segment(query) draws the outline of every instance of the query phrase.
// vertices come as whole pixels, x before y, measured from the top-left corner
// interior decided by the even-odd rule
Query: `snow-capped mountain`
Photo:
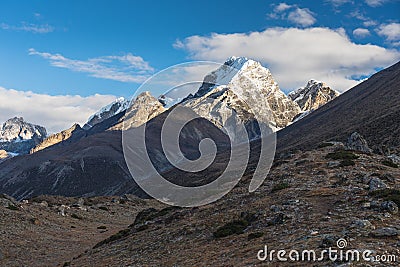
[[[310,80],[305,87],[302,87],[288,94],[291,99],[298,104],[302,111],[303,112],[315,110],[321,106],[332,100],[338,96],[339,96],[339,92],[332,89],[326,84],[322,82],[314,80]]]
[[[95,125],[117,114],[126,110],[129,106],[130,101],[125,99],[122,97],[120,97],[108,105],[102,108],[97,112],[91,116],[83,127],[85,130],[89,129]]]
[[[324,82],[313,80],[309,80],[305,87],[302,87],[288,94],[288,95],[294,102],[298,104],[301,109],[301,113],[300,113],[294,118],[293,123],[305,117],[318,108],[327,103],[335,98],[340,95],[340,93],[332,89],[326,84]]]
[[[35,125],[27,122],[21,117],[15,117],[8,120],[1,126],[0,131],[0,149],[10,152],[21,154],[25,154],[29,153],[30,149],[32,148],[46,138],[47,133],[45,128],[41,126]]]
[[[191,108],[197,113],[213,122],[216,126],[221,127],[232,115],[234,111],[243,122],[246,123],[255,120],[259,122],[268,124],[274,130],[283,128],[289,124],[292,120],[300,111],[300,107],[284,94],[279,88],[270,71],[264,67],[258,62],[242,57],[231,57],[219,68],[206,76],[202,85],[194,96],[185,101],[184,105]]]

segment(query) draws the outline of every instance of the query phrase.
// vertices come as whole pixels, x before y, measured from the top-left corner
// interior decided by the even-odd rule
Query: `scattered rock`
[[[356,228],[372,230],[375,229],[375,228],[370,221],[366,220],[357,220],[353,222],[352,227]]]
[[[382,208],[383,209],[391,213],[392,214],[397,214],[399,211],[399,209],[396,203],[392,201],[387,201],[383,202],[381,206]]]
[[[281,211],[281,207],[280,207],[276,205],[272,205],[270,208],[270,211],[277,212]]]
[[[319,234],[319,232],[315,230],[311,231],[310,234],[311,236],[315,236]]]
[[[367,142],[359,133],[355,132],[351,134],[351,135],[348,139],[345,148],[348,150],[359,151],[368,153],[372,153],[372,149],[369,148]]]
[[[362,205],[363,208],[371,208],[371,202],[364,202]]]
[[[48,207],[49,206],[47,201],[42,201],[39,205],[43,207]]]
[[[381,179],[377,178],[372,178],[369,183],[369,190],[372,191],[380,190],[388,188],[388,187]]]
[[[383,237],[391,237],[398,236],[400,233],[400,231],[394,228],[390,227],[385,227],[374,230],[370,233],[372,237],[378,237],[376,238]]]
[[[394,154],[390,155],[388,157],[391,161],[392,159],[392,162],[396,164],[400,164],[400,156],[398,156]]]
[[[327,163],[327,166],[330,168],[334,168],[339,166],[340,164],[340,162],[338,161],[331,161]]]
[[[266,223],[269,225],[277,225],[284,224],[286,218],[288,218],[284,215],[286,214],[280,213],[271,220]]]
[[[321,245],[320,246],[321,248],[334,247],[336,246],[336,243],[339,238],[337,236],[331,235],[325,235],[321,241]]]
[[[381,174],[380,178],[387,181],[391,182],[395,182],[395,178],[393,177],[394,176],[388,173],[386,173],[382,175]]]

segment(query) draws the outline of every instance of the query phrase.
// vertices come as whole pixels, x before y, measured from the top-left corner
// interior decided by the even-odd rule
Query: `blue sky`
[[[56,131],[75,121],[81,122],[92,112],[117,96],[130,97],[145,79],[158,71],[175,64],[195,60],[208,60],[221,62],[230,55],[245,56],[258,60],[272,71],[282,89],[287,92],[304,84],[312,78],[326,81],[338,90],[343,91],[380,69],[397,62],[400,58],[400,26],[399,22],[400,0],[375,0],[355,1],[347,0],[313,1],[262,1],[258,0],[238,1],[186,1],[171,0],[167,1],[0,1],[0,115],[0,122],[13,114],[26,117],[37,123],[50,125],[51,131]],[[28,108],[33,100],[49,105],[54,111],[52,115]],[[5,104],[13,97],[28,100]],[[55,123],[63,115],[64,123]],[[74,115],[64,116],[66,112],[74,112]]]

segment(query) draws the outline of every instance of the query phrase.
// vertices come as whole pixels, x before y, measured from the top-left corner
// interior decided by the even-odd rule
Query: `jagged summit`
[[[97,112],[88,118],[88,120],[84,126],[82,128],[86,130],[89,129],[95,125],[102,122],[107,119],[117,114],[126,110],[129,106],[130,101],[122,97],[120,97],[113,101],[113,102],[102,108]]]
[[[232,91],[227,98],[222,98],[229,102],[232,97],[236,103],[235,110],[242,109],[247,113],[260,115],[260,117],[267,118],[269,124],[278,129],[287,126],[300,111],[299,106],[289,98],[280,90],[269,69],[263,67],[261,63],[244,57],[230,57],[221,67],[207,75],[204,79],[203,84],[192,98],[206,98],[211,95],[215,95],[216,92],[227,92],[226,89]],[[213,121],[216,118],[208,118],[214,114],[219,114],[214,112],[213,107],[200,114]]]
[[[45,128],[41,126],[35,125],[27,122],[21,117],[15,117],[6,121],[2,126],[0,130],[0,141],[18,141],[29,140],[35,138],[42,138],[46,137],[47,133]]]
[[[127,114],[123,117],[124,123],[125,128],[137,127],[145,123],[149,120],[160,114],[166,110],[163,105],[158,99],[151,95],[151,93],[147,91],[140,93],[128,108]],[[122,123],[120,123],[113,129],[122,129]]]
[[[302,111],[303,112],[315,110],[321,106],[332,100],[338,96],[339,96],[339,92],[336,91],[329,87],[326,83],[312,79],[312,80],[308,81],[307,85],[296,90],[288,94],[291,99],[298,104]]]
[[[8,152],[12,152],[20,154],[24,154],[29,153],[29,150],[37,144],[41,142],[47,136],[47,132],[45,128],[41,126],[32,124],[27,122],[21,117],[15,117],[8,120],[1,126],[0,131],[0,149],[4,149]]]

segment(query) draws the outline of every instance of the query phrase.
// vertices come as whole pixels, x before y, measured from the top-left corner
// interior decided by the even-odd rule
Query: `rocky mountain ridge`
[[[311,111],[315,110],[334,99],[335,98],[340,95],[340,93],[330,88],[326,83],[319,81],[314,80],[310,80],[305,87],[302,87],[296,90],[289,93],[288,95],[292,100],[298,104],[302,112]]]
[[[129,106],[130,101],[121,97],[120,97],[111,103],[105,106],[88,118],[88,120],[82,128],[86,130],[90,129],[92,127],[97,124],[102,122],[119,113],[126,111],[126,110]]]
[[[81,128],[79,124],[74,124],[73,126],[66,130],[60,131],[62,132],[56,133],[51,135],[45,139],[40,143],[33,148],[31,149],[30,153],[34,153],[59,143],[68,139],[75,135],[83,134],[84,130]]]
[[[137,127],[148,121],[149,134],[146,138],[149,143],[149,154],[159,171],[169,172],[172,181],[178,180],[183,184],[188,183],[181,177],[187,177],[187,174],[170,171],[172,167],[164,157],[159,141],[162,125],[172,108],[167,109],[155,98],[147,92],[142,92],[131,104],[127,111],[122,99],[116,101],[97,112],[94,117],[102,120],[89,128],[81,130],[79,135],[70,135],[68,131],[53,136],[37,147],[42,151],[23,157],[14,158],[0,165],[0,190],[19,199],[42,194],[54,194],[72,196],[117,195],[133,193],[144,197],[144,193],[136,185],[127,169],[121,144],[121,132],[124,128]],[[181,103],[186,105],[206,119],[195,121],[183,130],[181,141],[183,153],[190,158],[196,158],[199,152],[198,145],[202,139],[209,138],[216,140],[217,148],[228,149],[229,138],[219,129],[235,111],[238,115],[237,119],[245,123],[254,135],[249,137],[256,137],[258,133],[253,122],[258,114],[265,118],[272,131],[291,122],[293,118],[301,109],[280,90],[270,72],[259,63],[245,58],[230,58],[224,65],[206,77],[198,92]],[[205,170],[198,175],[191,175],[190,183],[197,185],[210,180],[214,176]],[[212,167],[214,174],[218,174],[220,169],[226,165],[225,153],[221,152]]]
[[[0,131],[0,149],[10,152],[20,154],[25,154],[29,153],[30,149],[39,143],[46,138],[47,132],[45,128],[41,126],[32,124],[27,122],[21,117],[15,117],[8,120],[1,126]]]
[[[259,62],[243,57],[230,57],[222,66],[205,77],[202,85],[199,89],[187,102],[195,99],[196,106],[188,104],[195,112],[204,117],[221,123],[221,118],[225,116],[217,111],[223,102],[228,106],[235,101],[235,112],[248,114],[253,119],[256,117],[265,119],[259,123],[266,123],[276,130],[287,126],[300,111],[298,105],[285,95],[279,88],[270,71],[264,67]],[[216,97],[218,94],[219,100],[211,104],[209,100]],[[205,103],[207,107],[203,109],[201,103]],[[224,96],[228,93],[231,96]]]

